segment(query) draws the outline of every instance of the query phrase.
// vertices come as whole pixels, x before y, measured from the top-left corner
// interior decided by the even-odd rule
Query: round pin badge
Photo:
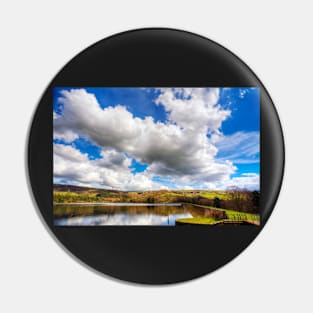
[[[54,78],[42,96],[32,122],[28,145],[28,170],[33,195],[44,221],[55,237],[71,254],[96,271],[126,281],[148,284],[164,284],[181,282],[202,276],[223,266],[241,253],[261,231],[271,214],[280,190],[284,167],[284,145],[281,127],[275,107],[263,85],[247,65],[231,52],[217,43],[196,34],[172,29],[155,29],[134,30],[118,34],[100,41],[75,56]]]

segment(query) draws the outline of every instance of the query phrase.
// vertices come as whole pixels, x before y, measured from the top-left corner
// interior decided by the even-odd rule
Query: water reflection
[[[189,206],[175,204],[157,205],[142,204],[122,205],[98,204],[94,205],[78,204],[54,204],[54,224],[57,226],[90,226],[113,225],[138,225],[175,226],[176,219],[183,218],[189,218],[195,216],[199,216],[200,212],[203,213],[202,210],[198,210],[193,207]]]

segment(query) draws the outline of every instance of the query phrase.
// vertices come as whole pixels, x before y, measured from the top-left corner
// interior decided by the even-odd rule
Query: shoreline
[[[108,206],[182,206],[182,203],[126,203],[120,202],[122,203],[113,202],[115,203],[99,202],[75,202],[77,203],[70,202],[72,203],[53,203],[53,205],[89,205]]]

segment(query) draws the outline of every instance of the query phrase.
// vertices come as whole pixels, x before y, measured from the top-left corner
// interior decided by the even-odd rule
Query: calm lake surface
[[[113,225],[140,225],[175,226],[176,219],[183,218],[188,218],[202,215],[203,210],[190,205],[183,205],[175,203],[171,204],[145,204],[140,203],[136,204],[132,203],[94,203],[92,204],[54,204],[54,224],[58,226],[90,226]]]

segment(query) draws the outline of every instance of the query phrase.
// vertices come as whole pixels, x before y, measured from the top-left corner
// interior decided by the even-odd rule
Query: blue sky
[[[58,183],[70,183],[116,189],[156,189],[161,188],[176,189],[187,188],[202,189],[225,189],[235,184],[240,188],[259,189],[258,183],[260,171],[259,136],[260,128],[260,96],[258,88],[202,88],[198,89],[144,88],[85,88],[62,87],[54,89],[53,102],[54,118],[54,143],[56,147],[54,166],[55,170],[54,181]],[[74,172],[75,166],[79,172],[83,162],[89,166],[88,179]],[[110,175],[115,177],[119,171],[114,163],[117,159],[122,162],[120,175],[114,180],[107,179]],[[114,156],[113,163],[106,162],[106,150],[110,157]],[[77,155],[77,159],[66,158],[66,151],[72,155]],[[194,163],[188,148],[196,155]],[[136,185],[136,179],[143,182]],[[202,168],[195,164],[204,164]],[[114,167],[114,172],[109,173]]]

